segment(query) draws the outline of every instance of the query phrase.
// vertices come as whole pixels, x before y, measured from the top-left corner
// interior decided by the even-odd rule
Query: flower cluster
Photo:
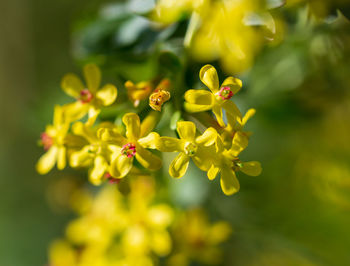
[[[177,210],[165,203],[155,203],[155,182],[151,176],[143,176],[139,174],[133,174],[130,181],[130,192],[123,196],[115,187],[105,186],[94,198],[83,190],[76,191],[71,195],[75,202],[74,209],[81,215],[68,224],[65,238],[57,240],[51,245],[49,257],[50,265],[59,266],[94,265],[123,265],[132,266],[136,265],[149,266],[160,264],[158,257],[168,260],[168,265],[190,265],[191,261],[198,261],[211,264],[220,260],[221,256],[218,246],[230,236],[232,229],[226,222],[220,221],[212,224],[208,220],[203,210],[191,210],[186,212]],[[200,256],[201,252],[206,252],[206,256]],[[183,237],[182,233],[186,231],[186,238]]]
[[[166,79],[162,80],[152,94],[152,83],[146,82],[135,84],[129,81],[125,84],[130,99],[134,105],[138,105],[149,96],[149,105],[156,111],[150,111],[146,117],[141,121],[137,113],[126,113],[121,117],[125,128],[108,121],[96,122],[102,107],[112,105],[117,97],[117,89],[114,85],[108,84],[99,89],[101,77],[100,71],[96,65],[90,64],[83,67],[87,86],[83,85],[79,78],[73,74],[66,75],[62,81],[62,89],[68,94],[74,97],[76,101],[63,106],[55,106],[53,125],[49,125],[46,130],[41,136],[41,142],[46,152],[39,160],[37,167],[39,173],[44,174],[51,170],[57,161],[57,169],[65,168],[67,156],[71,168],[87,168],[90,182],[99,186],[105,179],[115,183],[127,176],[140,166],[147,171],[155,171],[161,168],[162,164],[161,158],[150,150],[157,150],[163,152],[178,152],[177,156],[169,166],[169,174],[173,177],[178,178],[185,175],[191,159],[200,170],[207,172],[208,179],[212,180],[220,173],[222,191],[227,195],[231,195],[239,190],[239,183],[236,177],[236,172],[241,171],[249,175],[255,176],[260,174],[262,168],[258,162],[242,162],[238,156],[247,147],[250,133],[243,131],[243,127],[255,111],[251,108],[244,117],[231,99],[242,88],[242,81],[233,77],[227,77],[220,86],[216,69],[210,65],[205,65],[200,71],[200,79],[210,90],[187,90],[184,96],[184,109],[190,114],[212,110],[217,122],[216,127],[212,126],[200,133],[194,122],[179,120],[176,128],[179,138],[164,136],[152,131],[158,123],[162,105],[170,99],[170,80]],[[228,120],[225,125],[225,113]],[[87,116],[86,121],[81,120]]]

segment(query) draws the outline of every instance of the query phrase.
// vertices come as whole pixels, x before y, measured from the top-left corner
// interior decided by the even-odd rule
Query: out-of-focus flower
[[[177,21],[186,15],[190,15],[193,11],[200,12],[204,11],[209,4],[210,0],[183,0],[179,1],[175,0],[158,0],[154,11],[151,15],[152,19],[163,24],[169,24]]]
[[[100,69],[94,64],[88,64],[84,66],[83,71],[87,86],[84,86],[79,77],[71,73],[64,76],[61,83],[62,88],[66,94],[76,99],[76,102],[66,105],[66,116],[72,121],[78,120],[87,114],[89,118],[88,122],[91,126],[93,124],[99,112],[101,107],[110,105],[117,99],[117,88],[111,84],[107,84],[100,88],[101,76]]]
[[[140,103],[140,101],[148,98],[150,94],[153,90],[153,86],[152,82],[148,81],[143,81],[136,84],[130,81],[125,82],[125,84],[127,90],[129,99],[133,102],[134,106],[137,107]]]
[[[155,149],[155,144],[159,135],[153,131],[146,136],[142,136],[140,132],[145,132],[148,130],[142,130],[140,120],[138,115],[134,113],[128,113],[124,115],[122,120],[126,127],[126,138],[116,131],[105,128],[100,131],[101,138],[105,143],[109,143],[118,147],[118,149],[113,153],[111,165],[109,169],[110,174],[115,178],[123,178],[128,174],[132,167],[134,157],[144,167],[151,170],[158,170],[161,166],[161,159],[146,149],[147,148]]]
[[[242,85],[242,81],[238,79],[233,77],[229,77],[225,79],[221,86],[219,86],[219,81],[216,69],[210,65],[206,65],[201,68],[199,76],[201,80],[210,90],[210,92],[206,90],[190,90],[186,91],[185,96],[185,109],[189,112],[200,112],[210,110],[212,110],[220,126],[224,127],[225,125],[223,118],[223,109],[225,109],[227,113],[234,117],[241,117],[241,113],[235,104],[230,99],[241,89]]]
[[[259,4],[253,0],[239,0],[237,1],[217,1],[213,2],[203,18],[201,17],[199,29],[193,35],[192,41],[190,45],[190,50],[196,59],[203,61],[210,61],[218,58],[222,64],[223,69],[227,72],[232,73],[244,71],[250,67],[253,63],[254,58],[260,50],[264,40],[263,34],[257,29],[244,22],[251,16],[257,16],[258,13],[261,12]]]
[[[195,209],[190,211],[189,211],[182,214],[175,223],[173,228],[174,242],[174,250],[167,262],[167,266],[184,266],[191,265],[191,262],[195,261],[205,265],[219,265],[222,260],[222,251],[219,246],[222,243],[228,239],[232,232],[231,226],[226,222],[220,221],[211,224],[203,209]]]
[[[41,174],[45,174],[49,172],[54,166],[57,161],[57,168],[60,170],[64,169],[66,165],[66,153],[65,140],[67,133],[69,129],[69,123],[65,120],[64,115],[64,108],[60,106],[56,105],[54,111],[53,124],[47,126],[45,131],[41,135],[41,139],[40,143],[44,148],[46,152],[39,160],[36,166],[37,171]]]
[[[89,178],[90,182],[96,185],[102,184],[101,183],[105,174],[108,170],[111,159],[112,153],[119,149],[117,146],[102,141],[101,137],[98,133],[99,129],[106,128],[115,128],[112,123],[101,123],[97,128],[93,128],[81,122],[77,122],[72,126],[72,130],[74,134],[84,138],[89,142],[82,149],[74,152],[70,155],[70,163],[71,167],[91,167],[89,174]]]
[[[248,145],[248,140],[242,132],[238,131],[234,135],[230,149],[225,149],[221,136],[218,136],[216,140],[217,148],[217,153],[207,174],[209,179],[213,181],[219,172],[221,173],[220,183],[223,192],[227,195],[231,195],[239,191],[240,186],[236,176],[235,172],[240,171],[248,175],[253,176],[259,176],[262,170],[260,163],[256,161],[246,162],[241,162],[238,156]]]
[[[210,158],[214,152],[215,154],[213,143],[214,145],[217,135],[215,128],[209,128],[200,136],[196,137],[196,127],[194,123],[189,121],[181,121],[177,123],[177,129],[180,139],[169,137],[160,137],[156,148],[164,152],[180,152],[178,156],[171,162],[169,169],[169,174],[173,177],[180,178],[186,173],[189,163],[190,157],[199,169],[204,171],[208,171],[210,167]]]
[[[50,262],[53,266],[70,265],[99,265],[103,266],[118,265],[135,265],[150,266],[154,265],[155,255],[162,257],[168,255],[171,250],[172,243],[168,228],[173,223],[174,211],[169,205],[163,203],[153,204],[155,193],[154,189],[155,183],[152,177],[133,176],[130,180],[130,192],[125,198],[112,186],[106,186],[92,199],[90,207],[83,212],[81,217],[71,222],[66,231],[67,241],[56,241],[50,248]]]

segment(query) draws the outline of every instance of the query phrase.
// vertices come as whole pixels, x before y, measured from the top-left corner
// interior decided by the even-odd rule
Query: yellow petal
[[[183,151],[184,143],[182,140],[176,138],[168,137],[160,137],[156,145],[158,150],[164,152],[168,152]]]
[[[79,77],[74,74],[68,73],[70,74],[66,74],[62,79],[61,83],[61,87],[66,94],[76,99],[77,99],[80,97],[80,93],[84,88],[84,86]]]
[[[156,111],[151,110],[149,113],[143,120],[141,124],[141,132],[140,136],[142,137],[151,132],[155,127],[158,123],[161,117],[161,113]]]
[[[213,161],[217,160],[217,158],[215,156],[215,148],[214,146],[208,147],[206,147],[199,145],[196,153],[195,156],[192,157],[192,159],[196,166],[203,171],[208,171],[210,167],[213,163]]]
[[[185,110],[190,113],[193,113],[207,111],[211,109],[213,107],[210,105],[201,105],[193,104],[186,102],[185,101],[184,106]]]
[[[138,142],[141,146],[145,148],[156,149],[158,145],[157,144],[159,140],[160,137],[158,133],[154,132],[151,132],[146,136],[138,140]]]
[[[53,124],[56,128],[57,127],[63,124],[65,119],[64,118],[64,108],[58,105],[55,105],[54,109]]]
[[[195,90],[191,89],[193,90],[187,90],[185,93],[184,97],[187,102],[193,104],[211,106],[212,104],[214,99],[213,98],[213,94],[210,92],[206,90]]]
[[[193,141],[191,140],[194,140],[196,133],[196,128],[194,123],[189,121],[181,121],[177,122],[177,131],[181,139]]]
[[[100,155],[97,155],[94,161],[94,166],[89,175],[89,179],[92,184],[96,185],[100,185],[102,181],[102,178],[108,167],[108,165],[104,157]]]
[[[241,171],[246,174],[252,176],[257,176],[261,174],[262,170],[260,162],[254,161],[250,161],[252,162],[246,162],[242,163],[242,167],[240,168],[240,172]]]
[[[221,177],[220,182],[222,190],[223,191],[225,195],[231,195],[239,191],[240,187],[238,180],[237,180],[235,172],[231,169],[227,168],[223,168],[221,171]]]
[[[150,170],[157,170],[161,167],[162,163],[161,159],[157,156],[155,155],[151,152],[143,148],[139,145],[137,145],[136,150],[136,158],[139,163],[144,167]]]
[[[172,177],[176,178],[180,178],[181,177],[186,173],[189,163],[189,161],[190,157],[186,155],[187,154],[181,152],[172,162],[169,167],[169,173]]]
[[[139,138],[140,134],[140,120],[138,115],[134,113],[128,113],[124,115],[122,119],[126,127],[126,137],[130,140],[136,140]]]
[[[218,135],[217,130],[211,127],[210,127],[200,136],[196,138],[196,143],[200,144],[204,144],[204,146],[209,146],[215,143]]]
[[[158,205],[151,207],[148,212],[147,219],[147,220],[150,225],[151,226],[156,229],[164,229],[170,225],[173,220],[174,216],[174,214],[173,209],[169,206],[165,204],[158,204]]]
[[[99,68],[94,64],[86,64],[83,69],[84,75],[87,85],[88,88],[93,94],[96,93],[96,92],[99,87],[101,79],[101,73]]]
[[[97,139],[93,130],[88,126],[79,121],[79,122],[74,123],[72,126],[72,130],[75,135],[81,136],[88,140],[91,143],[93,143],[97,141]]]
[[[58,147],[54,145],[46,152],[46,153],[42,155],[36,165],[36,169],[38,173],[43,175],[44,174],[48,173],[54,166],[56,162],[57,158],[58,151]]]
[[[57,161],[57,167],[59,170],[63,170],[65,168],[66,164],[66,148],[63,146],[62,146],[58,148]]]
[[[222,105],[222,107],[226,110],[227,114],[231,114],[230,115],[238,117],[242,117],[242,115],[238,108],[233,101],[229,100],[226,100]]]
[[[256,110],[252,108],[248,110],[242,119],[240,124],[243,126],[244,126],[251,117],[255,115],[256,111]]]
[[[170,235],[169,234],[166,230],[162,230],[160,231],[154,231],[151,236],[150,244],[152,248],[152,249],[156,254],[157,255],[162,257],[167,255],[170,253],[172,244]]]
[[[232,77],[229,77],[225,79],[221,86],[222,87],[226,87],[226,86],[230,87],[234,95],[242,88],[242,81],[240,79]]]
[[[219,82],[217,72],[215,68],[213,66],[209,65],[206,65],[201,68],[199,76],[202,82],[214,93],[215,93],[218,91],[219,87]]]
[[[70,156],[70,158],[69,162],[71,167],[85,167],[90,166],[93,162],[93,157],[91,153],[90,152],[90,145],[86,145],[88,146],[84,146],[80,151],[73,152]]]
[[[248,140],[247,136],[243,133],[239,131],[235,133],[235,134],[232,141],[232,145],[229,151],[233,156],[238,156],[240,152],[244,150],[248,145]]]
[[[126,176],[128,174],[132,167],[133,163],[133,157],[127,157],[126,155],[120,154],[111,162],[110,170],[110,174],[115,178],[122,178]]]
[[[213,245],[217,245],[223,242],[228,239],[232,232],[232,228],[230,224],[226,222],[222,221],[223,222],[218,222],[211,226],[208,233],[208,242]]]
[[[222,128],[223,126],[224,128],[225,124],[223,120],[223,115],[222,108],[218,105],[214,105],[212,110],[215,116],[218,123]]]
[[[87,126],[93,126],[93,125],[95,122],[98,116],[101,111],[101,110],[95,107],[96,106],[92,106],[89,108],[88,115],[88,119],[86,123]]]
[[[119,146],[123,146],[127,141],[120,133],[115,130],[108,128],[101,128],[97,130],[97,135],[100,140],[109,144],[113,144]]]
[[[96,96],[96,98],[100,100],[101,101],[103,106],[107,106],[110,105],[116,100],[117,96],[117,89],[114,85],[110,84],[106,84],[106,85],[101,88],[101,89],[97,91]]]
[[[65,120],[68,122],[73,122],[79,120],[85,116],[88,112],[90,105],[85,103],[83,103],[80,101],[76,101],[76,102],[64,105],[63,108],[64,108],[64,112]]]
[[[209,180],[211,180],[215,179],[220,170],[220,168],[216,167],[213,163],[213,166],[212,164],[207,174]]]

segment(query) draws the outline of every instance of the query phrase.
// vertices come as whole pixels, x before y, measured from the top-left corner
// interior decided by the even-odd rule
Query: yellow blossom
[[[169,137],[160,137],[157,145],[157,149],[164,152],[179,152],[179,154],[172,162],[169,168],[169,174],[173,177],[177,178],[181,177],[186,173],[189,163],[190,157],[199,169],[204,171],[208,171],[210,166],[210,157],[213,153],[214,149],[213,145],[212,145],[215,141],[217,134],[216,130],[213,128],[208,128],[201,136],[196,136],[196,128],[194,123],[189,121],[181,121],[177,123],[177,131],[179,135],[180,139]]]
[[[60,170],[64,169],[66,165],[66,154],[65,139],[69,128],[69,124],[64,118],[64,108],[60,106],[56,105],[54,111],[53,124],[47,126],[45,132],[41,134],[41,145],[45,148],[46,152],[39,160],[36,166],[37,171],[41,174],[45,174],[49,172],[54,166],[57,161],[57,168]]]
[[[100,134],[103,141],[117,146],[118,147],[112,156],[112,161],[109,170],[110,174],[115,178],[122,178],[126,176],[132,168],[134,157],[144,167],[151,170],[158,170],[161,166],[161,159],[146,149],[147,148],[155,149],[155,144],[159,135],[153,131],[146,136],[142,136],[140,132],[147,132],[147,130],[141,129],[141,124],[138,115],[134,113],[128,113],[124,115],[122,120],[126,127],[126,138],[117,132],[109,129],[101,129]]]
[[[221,135],[222,138],[224,143],[225,148],[229,149],[230,146],[232,142],[232,138],[233,138],[235,133],[239,131],[243,133],[241,137],[246,137],[248,142],[249,137],[251,136],[252,132],[243,131],[243,129],[248,120],[256,113],[255,109],[251,108],[246,113],[243,117],[234,117],[230,115],[227,115],[227,119],[228,121],[227,125],[224,130],[224,131]]]
[[[114,128],[113,124],[109,123],[103,123],[99,125],[96,129],[89,126],[80,122],[76,122],[72,127],[73,134],[84,137],[89,143],[81,148],[83,149],[73,152],[70,157],[70,163],[71,167],[90,167],[89,175],[89,179],[91,183],[97,185],[101,184],[104,176],[108,170],[111,158],[112,153],[116,151],[119,148],[117,146],[107,143],[102,140],[100,135],[98,135],[99,129],[110,128]]]
[[[78,120],[87,114],[89,118],[88,122],[91,126],[93,124],[99,112],[101,107],[110,105],[117,99],[117,88],[111,84],[107,84],[100,88],[101,76],[100,69],[94,64],[88,64],[84,66],[83,71],[86,83],[86,87],[82,82],[79,77],[71,73],[64,76],[61,83],[62,88],[66,94],[76,99],[77,101],[66,106],[67,110],[66,113],[67,117],[73,121]]]
[[[190,90],[186,91],[185,96],[185,109],[189,112],[200,112],[210,110],[212,110],[220,126],[224,127],[225,125],[223,118],[223,109],[225,109],[228,114],[234,117],[241,117],[241,114],[236,105],[230,100],[232,96],[236,94],[240,90],[242,86],[242,81],[238,79],[233,77],[229,77],[225,79],[223,83],[219,87],[219,81],[216,69],[210,65],[206,65],[201,68],[199,76],[201,80],[211,91],[203,90]]]
[[[228,239],[232,232],[232,228],[227,222],[221,221],[211,223],[203,209],[194,209],[181,214],[175,223],[173,228],[174,242],[174,250],[167,262],[167,266],[184,266],[191,265],[191,262],[195,261],[205,265],[219,265],[222,259],[222,252],[219,245]]]
[[[170,91],[170,80],[166,79],[163,79],[158,85],[157,87],[150,96],[149,99],[149,104],[152,109],[156,111],[161,111],[162,106],[165,102],[169,100],[171,95],[170,94],[169,89]]]
[[[259,176],[262,170],[260,163],[256,161],[246,162],[241,162],[238,156],[248,145],[248,140],[242,132],[238,131],[234,135],[230,149],[225,149],[221,136],[218,136],[216,140],[217,153],[207,174],[209,179],[213,181],[219,172],[221,175],[220,182],[222,190],[226,195],[231,195],[239,191],[240,186],[236,176],[235,172],[240,171],[248,175],[253,176]]]

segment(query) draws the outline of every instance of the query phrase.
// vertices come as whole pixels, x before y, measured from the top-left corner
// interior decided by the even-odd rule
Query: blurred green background
[[[248,127],[254,134],[242,159],[262,161],[263,173],[258,177],[237,176],[241,183],[241,192],[231,197],[224,196],[219,188],[218,179],[212,185],[203,174],[193,170],[179,181],[171,181],[171,192],[181,205],[190,206],[201,204],[206,207],[213,217],[226,219],[232,223],[235,232],[231,240],[225,247],[227,252],[224,265],[350,265],[350,125],[349,121],[350,113],[350,32],[349,25],[343,21],[335,23],[310,26],[304,22],[303,6],[297,6],[285,13],[286,31],[284,39],[281,43],[266,47],[258,57],[252,69],[242,76],[245,86],[243,91],[236,98],[237,103],[244,111],[251,107],[257,108],[257,114],[249,123]],[[53,105],[67,100],[60,89],[60,78],[67,72],[81,73],[74,57],[79,59],[79,50],[95,58],[100,53],[110,53],[113,60],[116,53],[123,54],[123,50],[106,41],[115,24],[96,15],[103,1],[73,1],[13,0],[0,3],[2,14],[0,18],[0,67],[1,111],[0,162],[1,176],[0,211],[0,265],[45,265],[47,261],[47,247],[54,238],[63,235],[65,225],[73,215],[51,207],[47,196],[52,192],[51,183],[65,176],[67,172],[54,171],[46,176],[36,175],[34,166],[42,151],[36,144],[40,133],[51,119]],[[96,40],[81,45],[84,49],[72,44],[72,30],[74,24],[76,29],[84,25],[89,25],[86,36],[95,36]],[[200,64],[196,63],[188,67],[196,81]],[[96,33],[96,26],[107,30]],[[134,72],[130,71],[123,76],[132,76]]]

